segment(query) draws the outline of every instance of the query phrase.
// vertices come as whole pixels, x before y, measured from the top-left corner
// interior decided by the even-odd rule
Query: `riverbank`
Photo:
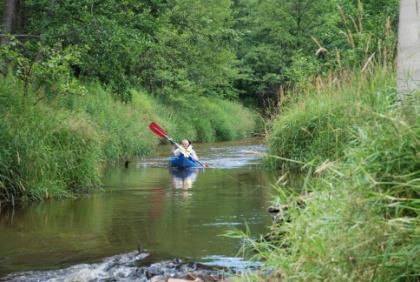
[[[291,187],[280,178],[277,185],[279,192],[275,199],[279,211],[276,222],[272,225],[267,241],[252,242],[257,252],[256,257],[265,261],[265,266],[276,276],[286,280],[333,281],[413,281],[420,276],[420,264],[418,260],[420,240],[420,208],[418,202],[420,190],[420,170],[418,154],[420,148],[419,99],[418,93],[402,103],[397,102],[397,93],[394,73],[390,69],[379,68],[371,75],[356,73],[337,86],[328,87],[315,95],[308,94],[302,99],[289,105],[288,109],[278,117],[274,124],[269,140],[271,163],[284,169],[304,169],[307,177],[302,187]]]
[[[137,155],[149,154],[160,141],[148,131],[148,124],[152,121],[156,121],[163,125],[173,137],[177,139],[186,137],[196,141],[232,140],[253,134],[256,130],[257,114],[237,103],[216,98],[190,97],[189,103],[159,100],[144,92],[132,89],[132,103],[123,103],[115,100],[111,92],[103,88],[98,84],[77,84],[77,92],[65,95],[51,96],[47,90],[26,85],[14,76],[0,77],[0,136],[2,145],[0,151],[0,203],[12,203],[17,200],[40,200],[55,197],[71,197],[77,194],[99,186],[102,167],[106,162]]]

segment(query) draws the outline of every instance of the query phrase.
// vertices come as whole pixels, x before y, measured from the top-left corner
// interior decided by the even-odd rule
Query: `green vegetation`
[[[269,154],[268,165],[284,171],[302,169],[307,173],[303,187],[289,189],[279,184],[277,203],[283,212],[273,226],[268,241],[249,241],[257,251],[257,257],[265,260],[272,279],[353,281],[414,280],[420,276],[419,253],[419,118],[418,94],[404,104],[396,102],[395,78],[393,73],[396,44],[398,0],[347,1],[343,0],[226,0],[70,1],[19,1],[7,1],[12,9],[3,9],[3,31],[17,35],[17,39],[1,37],[0,76],[0,203],[18,198],[42,199],[52,196],[66,196],[98,185],[101,166],[104,162],[149,152],[159,141],[146,130],[151,119],[159,122],[176,138],[186,137],[200,141],[226,140],[244,137],[262,128],[255,113],[241,106],[239,101],[274,117],[267,123]],[[255,280],[268,278],[264,276],[251,276]]]
[[[252,280],[280,279],[306,281],[415,281],[420,273],[420,264],[417,259],[420,251],[420,203],[418,199],[420,194],[420,163],[417,156],[420,148],[419,95],[414,95],[403,104],[395,102],[396,93],[394,75],[379,68],[372,77],[360,79],[359,73],[351,80],[355,85],[345,84],[339,89],[335,86],[325,89],[315,97],[310,97],[292,104],[275,123],[270,145],[274,147],[281,144],[289,148],[274,148],[275,152],[302,151],[302,155],[290,154],[291,158],[298,158],[299,162],[291,162],[285,158],[272,160],[282,161],[284,168],[307,167],[307,173],[303,187],[289,187],[285,177],[280,178],[277,185],[278,195],[274,201],[280,211],[266,239],[256,241],[239,232],[230,235],[242,237],[251,245],[256,258],[266,261],[263,271],[245,279]],[[285,125],[292,123],[296,133],[292,135]],[[281,127],[285,127],[283,136],[276,134]],[[348,107],[343,107],[343,99]]]
[[[237,100],[238,92],[232,85],[239,75],[239,62],[235,53],[234,44],[238,38],[233,28],[234,19],[230,0],[206,1],[114,1],[63,1],[59,4],[54,2],[25,0],[21,1],[7,1],[1,6],[3,35],[9,33],[10,37],[0,36],[0,80],[3,88],[0,126],[3,144],[0,150],[0,203],[18,198],[40,199],[55,196],[66,196],[98,185],[101,165],[108,160],[116,160],[134,155],[143,155],[151,151],[159,142],[146,128],[151,120],[159,122],[177,139],[187,137],[195,141],[215,141],[242,138],[263,129],[258,114],[240,105]]]
[[[255,1],[255,13],[266,11],[267,18],[280,16],[289,17],[305,10],[308,17],[302,16],[300,34],[304,34],[318,45],[317,57],[308,56],[308,40],[304,41],[298,36],[288,37],[286,33],[272,33],[262,38],[285,43],[295,48],[285,48],[283,61],[290,60],[283,72],[283,76],[274,76],[280,72],[273,67],[271,77],[265,73],[257,79],[264,80],[266,93],[270,93],[272,79],[286,81],[286,87],[270,94],[279,96],[278,113],[269,123],[267,141],[270,149],[265,163],[283,173],[275,185],[278,192],[273,202],[279,211],[269,233],[257,241],[241,231],[231,231],[228,236],[244,239],[244,248],[265,263],[261,271],[238,279],[252,281],[417,281],[420,274],[420,264],[416,258],[420,255],[420,201],[420,163],[418,159],[420,127],[418,115],[420,108],[418,92],[402,103],[397,100],[396,86],[393,62],[396,41],[397,1],[380,1],[381,5],[372,1],[355,1],[351,2],[317,1],[315,6],[306,1],[294,1],[294,13],[284,13],[281,8],[271,10],[276,5]],[[304,171],[305,177],[302,186],[294,187],[287,180],[288,171]],[[274,45],[257,45],[252,49],[242,49],[250,55],[265,52],[276,53]],[[262,24],[249,26],[257,34],[264,34],[270,29]],[[342,48],[342,39],[331,34],[344,34],[351,48]],[[254,74],[251,84],[259,74],[257,68],[253,68]],[[285,26],[278,24],[278,28],[284,31]],[[325,25],[317,25],[322,18]],[[328,44],[319,43],[328,38]]]
[[[12,76],[0,79],[0,114],[1,118],[0,127],[1,134],[0,165],[0,201],[11,201],[24,195],[36,199],[46,198],[58,195],[65,196],[72,192],[82,189],[87,189],[99,183],[97,169],[102,156],[100,148],[100,142],[93,124],[79,114],[74,114],[64,111],[54,111],[42,104],[32,97],[23,97],[23,84]]]
[[[127,104],[114,100],[109,91],[105,90],[98,84],[78,85],[83,91],[76,95],[61,95],[48,99],[52,94],[46,94],[31,84],[26,91],[23,82],[12,75],[0,78],[0,133],[2,145],[0,151],[0,202],[10,202],[16,199],[43,199],[51,197],[67,197],[100,185],[101,168],[105,161],[125,158],[135,155],[143,155],[149,153],[160,141],[148,131],[148,124],[153,120],[163,124],[175,136],[179,138],[186,136],[194,140],[208,141],[219,140],[229,140],[249,135],[255,128],[255,114],[236,103],[215,98],[199,98],[191,99],[197,106],[185,111],[178,110],[175,105],[166,104],[141,91],[131,90],[132,102]],[[227,111],[234,111],[237,115],[229,116]]]
[[[140,87],[150,94],[168,99],[192,96],[209,96],[233,99],[238,98],[253,106],[275,106],[289,89],[300,85],[313,76],[325,76],[330,73],[355,67],[363,67],[368,61],[392,62],[395,54],[395,39],[399,0],[366,0],[362,1],[330,0],[266,0],[262,1],[252,0],[172,0],[122,1],[112,0],[94,1],[90,0],[53,2],[33,0],[22,0],[11,11],[15,21],[8,22],[5,16],[3,22],[4,33],[22,34],[26,37],[18,37],[20,44],[14,44],[12,49],[22,51],[29,67],[19,74],[25,76],[33,72],[40,74],[40,70],[29,66],[47,61],[52,65],[51,58],[61,54],[69,59],[68,67],[71,75],[84,81],[97,81],[113,90],[114,96],[123,101],[130,101],[132,97],[130,89]],[[44,77],[44,82],[51,83],[51,76]],[[56,69],[66,65],[55,64]]]
[[[366,73],[347,74],[339,78],[338,82],[317,91],[312,87],[306,88],[297,101],[288,106],[273,122],[272,129],[267,139],[269,146],[269,156],[266,163],[277,168],[301,168],[303,164],[311,163],[313,165],[318,165],[326,160],[337,160],[343,157],[344,150],[360,132],[360,126],[366,123],[371,111],[385,113],[389,111],[390,105],[396,99],[395,90],[396,81],[390,71],[378,70],[372,74]],[[323,82],[328,86],[328,81]]]
[[[240,64],[240,76],[234,84],[239,88],[241,100],[252,101],[258,105],[270,106],[276,108],[278,103],[282,103],[285,96],[289,96],[297,93],[288,93],[290,89],[304,86],[315,77],[325,77],[338,72],[351,70],[355,68],[362,69],[369,62],[375,61],[384,64],[392,62],[395,55],[396,35],[398,16],[398,0],[357,0],[353,1],[331,0],[320,0],[316,1],[306,0],[266,0],[262,1],[255,0],[235,1],[235,28],[241,35],[241,39],[238,43],[236,48]]]
[[[114,0],[97,1],[85,0],[76,2],[72,1],[51,2],[26,0],[23,6],[27,20],[23,28],[27,33],[41,36],[26,44],[38,43],[42,46],[50,47],[54,46],[62,50],[75,45],[80,52],[80,59],[72,64],[72,72],[82,80],[98,80],[112,88],[117,97],[128,102],[131,98],[130,87],[141,85],[147,92],[166,97],[188,95],[225,96],[234,97],[236,94],[231,85],[238,73],[235,55],[231,45],[233,37],[231,9],[229,0],[218,0],[209,2],[204,0],[160,1],[127,1],[123,2]],[[30,48],[34,52],[28,56],[35,61],[39,47],[35,46]]]

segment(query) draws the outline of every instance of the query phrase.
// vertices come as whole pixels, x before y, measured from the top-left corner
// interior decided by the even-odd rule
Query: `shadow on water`
[[[78,269],[80,263],[87,263],[85,270],[94,266],[100,268],[104,259],[140,249],[150,254],[147,261],[156,262],[178,258],[215,265],[232,266],[246,266],[246,262],[235,257],[241,242],[219,236],[227,231],[235,228],[244,229],[247,224],[255,236],[266,232],[271,220],[267,210],[271,200],[270,183],[275,182],[274,175],[263,170],[257,166],[265,147],[252,141],[209,144],[195,147],[203,162],[210,165],[210,169],[196,169],[181,171],[167,168],[167,160],[171,147],[163,146],[151,157],[132,161],[129,167],[111,165],[103,176],[104,190],[78,199],[56,200],[26,206],[0,215],[0,277],[14,272],[34,270],[61,269],[62,276],[67,274],[62,269],[69,268]],[[27,273],[25,279],[33,277]]]

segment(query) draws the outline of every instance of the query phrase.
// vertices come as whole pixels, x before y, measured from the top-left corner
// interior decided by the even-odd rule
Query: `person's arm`
[[[199,160],[197,155],[195,151],[193,150],[191,150],[190,155],[191,159],[195,161],[198,161]]]
[[[173,150],[173,152],[174,156],[178,157],[181,153],[179,149],[180,148],[177,148]]]

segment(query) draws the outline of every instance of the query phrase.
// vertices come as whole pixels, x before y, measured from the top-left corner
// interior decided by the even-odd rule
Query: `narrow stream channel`
[[[0,277],[11,278],[10,273],[30,271],[15,277],[36,277],[42,280],[44,270],[56,270],[80,264],[96,263],[108,257],[132,252],[139,249],[149,253],[148,261],[153,262],[176,258],[230,267],[248,263],[235,257],[241,242],[220,235],[231,229],[244,229],[247,224],[253,235],[258,236],[266,231],[271,219],[267,211],[271,198],[270,184],[274,181],[274,176],[258,167],[261,156],[265,149],[262,145],[258,145],[256,140],[247,140],[239,142],[227,142],[194,146],[203,163],[209,164],[210,168],[183,172],[167,169],[167,160],[170,150],[170,146],[163,146],[151,157],[131,161],[127,169],[121,165],[112,166],[107,169],[103,179],[104,187],[102,191],[87,195],[79,199],[55,200],[2,212],[0,216]]]

